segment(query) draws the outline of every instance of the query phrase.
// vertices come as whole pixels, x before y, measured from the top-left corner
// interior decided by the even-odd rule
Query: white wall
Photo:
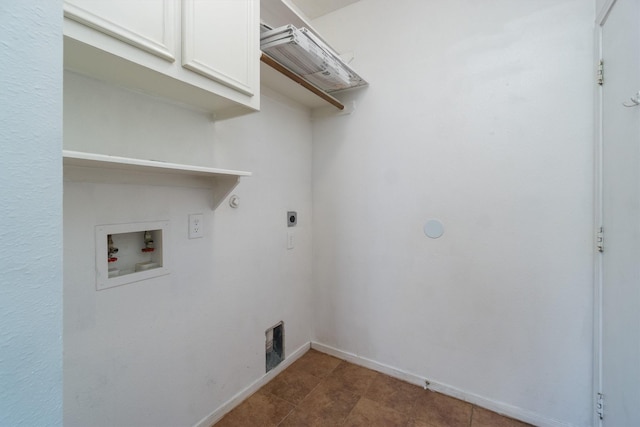
[[[310,297],[311,277],[311,131],[308,112],[262,98],[262,113],[214,123],[208,115],[69,73],[65,77],[65,148],[93,150],[99,152],[252,171],[254,176],[243,179],[234,192],[240,197],[240,208],[232,209],[226,201],[213,213],[210,209],[210,189],[157,185],[97,183],[65,181],[64,207],[65,291],[64,321],[65,333],[65,425],[149,425],[160,426],[195,425],[265,373],[265,329],[284,319],[286,351],[287,355],[309,342],[311,331]],[[95,291],[94,225],[165,219],[171,222],[168,244],[172,254],[171,275],[101,291]],[[204,213],[205,238],[191,240],[187,239],[187,218],[189,213]],[[286,211],[297,210],[299,214],[295,249],[286,250]]]
[[[583,0],[542,0],[515,2],[508,0],[400,1],[364,0],[318,19],[313,24],[339,51],[356,53],[352,64],[372,85],[352,95],[358,104],[354,115],[316,120],[313,130],[314,275],[315,341],[428,379],[460,395],[543,425],[591,425],[592,299],[592,124],[594,4]],[[421,229],[428,218],[438,218],[444,222],[445,235],[436,241],[426,238]]]
[[[611,3],[607,0],[597,0],[595,1],[596,7],[596,13],[600,13],[605,5],[607,3]]]
[[[0,121],[0,219],[0,267],[2,271],[0,282],[0,426],[61,425],[62,421],[62,217],[62,168],[61,164],[62,128],[62,51],[61,4],[43,0],[27,2],[0,2]]]

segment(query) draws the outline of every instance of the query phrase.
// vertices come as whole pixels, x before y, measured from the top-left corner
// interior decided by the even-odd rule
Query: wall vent
[[[284,358],[284,327],[283,320],[266,331],[266,372],[268,372],[280,364],[280,363]]]

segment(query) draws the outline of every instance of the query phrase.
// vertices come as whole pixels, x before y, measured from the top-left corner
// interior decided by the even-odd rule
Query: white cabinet
[[[259,110],[259,0],[137,0],[64,0],[65,68],[107,81],[212,111],[219,118]]]
[[[247,95],[253,95],[257,89],[253,80],[258,65],[254,49],[254,42],[258,37],[259,27],[253,18],[256,14],[254,10],[254,2],[233,0],[184,0],[182,14],[182,49],[182,63],[184,67],[231,87]]]
[[[148,52],[171,62],[175,61],[176,51],[175,41],[176,29],[176,11],[175,2],[171,0],[138,0],[133,2],[125,0],[114,0],[109,2],[90,0],[66,0],[64,6],[65,16]]]

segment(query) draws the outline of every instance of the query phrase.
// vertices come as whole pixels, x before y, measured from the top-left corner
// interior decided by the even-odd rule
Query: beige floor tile
[[[318,351],[311,349],[295,362],[288,368],[295,371],[300,370],[320,378],[324,378],[334,370],[341,362],[341,360],[326,354],[318,352]]]
[[[529,425],[439,393],[424,390],[419,387],[316,351],[310,350],[256,393],[248,398],[220,421],[215,427],[252,427],[256,426],[283,427],[337,427],[341,426],[356,427],[395,426],[418,427],[525,427]]]
[[[294,405],[276,396],[259,391],[251,396],[241,404],[224,417],[221,421],[216,424],[216,427],[235,427],[258,426],[276,426],[294,409]]]
[[[408,383],[385,375],[377,375],[364,396],[376,402],[381,405],[405,414],[410,415],[416,401],[420,394],[426,393],[426,391],[420,387]]]
[[[322,381],[326,386],[332,389],[341,389],[349,391],[359,396],[363,396],[379,373],[347,362],[343,362],[337,367]]]
[[[471,427],[526,427],[530,425],[498,414],[494,412],[475,406],[473,408],[472,420]]]
[[[405,427],[408,421],[408,416],[388,408],[381,406],[377,403],[366,398],[361,398],[356,405],[347,418],[344,425],[346,427]]]
[[[285,418],[281,424],[282,427],[332,426],[333,427],[342,425],[342,424],[359,400],[358,396],[345,390],[335,389],[331,389],[322,384],[320,384],[302,401],[290,415]]]
[[[414,419],[410,419],[407,425],[407,427],[433,427],[432,425],[427,423],[426,421]]]
[[[436,392],[429,391],[420,395],[416,401],[412,418],[425,421],[434,427],[469,427],[471,422],[472,409],[472,405],[470,404]]]
[[[320,378],[307,373],[302,370],[295,370],[287,369],[262,388],[264,391],[275,395],[295,405],[299,404],[320,382]]]

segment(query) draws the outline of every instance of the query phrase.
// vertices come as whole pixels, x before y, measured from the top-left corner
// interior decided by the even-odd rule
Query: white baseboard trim
[[[223,418],[229,412],[271,380],[298,359],[310,349],[310,343],[306,343],[300,347],[283,360],[280,364],[244,389],[239,392],[222,405],[200,421],[193,427],[209,427]]]
[[[347,352],[316,342],[311,342],[311,348],[357,365],[371,369],[418,386],[425,387],[425,381],[429,382],[428,389],[459,399],[512,418],[540,427],[572,427],[569,424],[545,417],[533,412],[501,402],[485,398],[481,396],[461,390],[451,386],[433,381],[388,365]]]

